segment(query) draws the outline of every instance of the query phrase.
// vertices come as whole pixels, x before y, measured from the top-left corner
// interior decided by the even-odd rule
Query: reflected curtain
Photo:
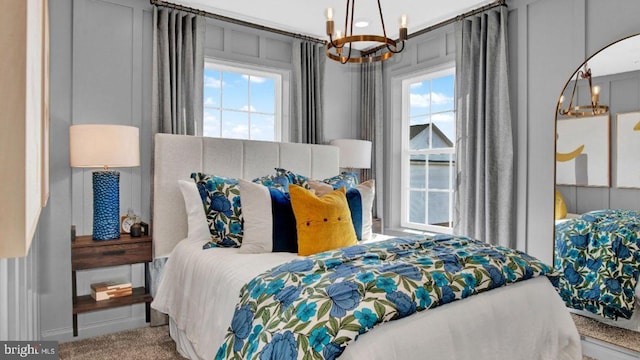
[[[175,10],[154,6],[153,23],[153,57],[152,80],[152,134],[165,133],[187,135],[196,135],[200,133],[203,116],[204,45],[206,21],[203,17]],[[167,258],[156,258],[149,265],[151,285],[151,295],[155,296]],[[168,324],[168,317],[152,308],[151,315],[151,326]],[[153,197],[150,205],[153,209]]]
[[[456,168],[457,176],[454,218],[454,233],[465,235],[490,243],[516,248],[515,231],[514,178],[512,125],[509,97],[507,33],[507,7],[501,6],[476,16],[464,19],[456,23],[456,91],[457,111]]]
[[[383,89],[382,62],[373,62],[361,64],[361,91],[362,97],[360,127],[360,138],[364,140],[368,140],[372,142],[372,148],[371,169],[366,169],[362,170],[361,180],[364,181],[371,179],[375,179],[376,186],[375,190],[376,194],[373,212],[374,217],[382,218],[383,178],[383,118]]]
[[[293,106],[290,134],[290,140],[294,142],[316,144],[324,144],[323,121],[323,96],[325,61],[324,46],[315,42],[305,41],[294,41],[292,48],[293,78],[292,84]]]

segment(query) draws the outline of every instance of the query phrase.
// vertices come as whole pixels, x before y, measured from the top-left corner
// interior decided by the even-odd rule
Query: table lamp
[[[371,141],[352,139],[335,139],[330,141],[330,145],[337,146],[340,150],[339,166],[342,168],[347,168],[351,169],[355,168],[362,169],[369,169],[371,166],[371,153],[372,145]]]
[[[85,168],[103,168],[92,173],[93,187],[93,240],[107,240],[120,238],[119,183],[119,172],[109,169],[115,167],[134,167],[140,165],[139,144],[139,128],[130,126],[114,125],[83,124],[85,125],[72,125],[69,130],[70,138],[70,166]]]

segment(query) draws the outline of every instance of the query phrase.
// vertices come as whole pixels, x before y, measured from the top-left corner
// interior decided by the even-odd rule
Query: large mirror
[[[560,295],[572,311],[615,326],[640,331],[640,287],[637,283],[640,266],[640,156],[640,34],[612,43],[585,61],[568,79],[560,94],[556,110],[556,181],[554,266],[562,275],[559,284]]]

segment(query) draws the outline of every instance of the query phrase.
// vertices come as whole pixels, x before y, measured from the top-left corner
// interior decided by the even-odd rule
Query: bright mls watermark
[[[57,360],[59,359],[58,348],[58,341],[0,341],[0,358],[9,360],[16,359],[38,359]]]

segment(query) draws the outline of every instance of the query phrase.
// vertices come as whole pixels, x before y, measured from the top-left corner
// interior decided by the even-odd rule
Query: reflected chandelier
[[[353,35],[355,0],[347,0],[346,5],[345,28],[345,36],[343,36],[340,30],[336,31],[334,39],[334,32],[333,9],[329,7],[326,11],[326,32],[329,37],[329,40],[326,46],[326,55],[331,59],[339,62],[343,64],[350,63],[360,63],[382,61],[390,58],[395,54],[404,51],[405,42],[408,38],[407,29],[407,19],[406,15],[402,15],[400,22],[399,40],[401,43],[401,47],[398,46],[397,42],[387,37],[380,0],[377,1],[383,33],[383,35]],[[380,43],[381,49],[387,49],[381,55],[375,56],[361,56],[352,54],[353,42],[375,42]],[[346,44],[348,44],[348,52],[343,50]],[[345,57],[343,52],[347,52]]]
[[[559,98],[558,111],[560,115],[573,116],[579,116],[600,115],[605,113],[609,110],[608,106],[598,104],[599,100],[600,86],[592,86],[592,77],[591,70],[585,62],[584,68],[577,71],[569,104],[568,108],[563,108],[564,94]],[[577,85],[579,79],[584,79],[588,80],[591,102],[589,105],[573,106]]]

